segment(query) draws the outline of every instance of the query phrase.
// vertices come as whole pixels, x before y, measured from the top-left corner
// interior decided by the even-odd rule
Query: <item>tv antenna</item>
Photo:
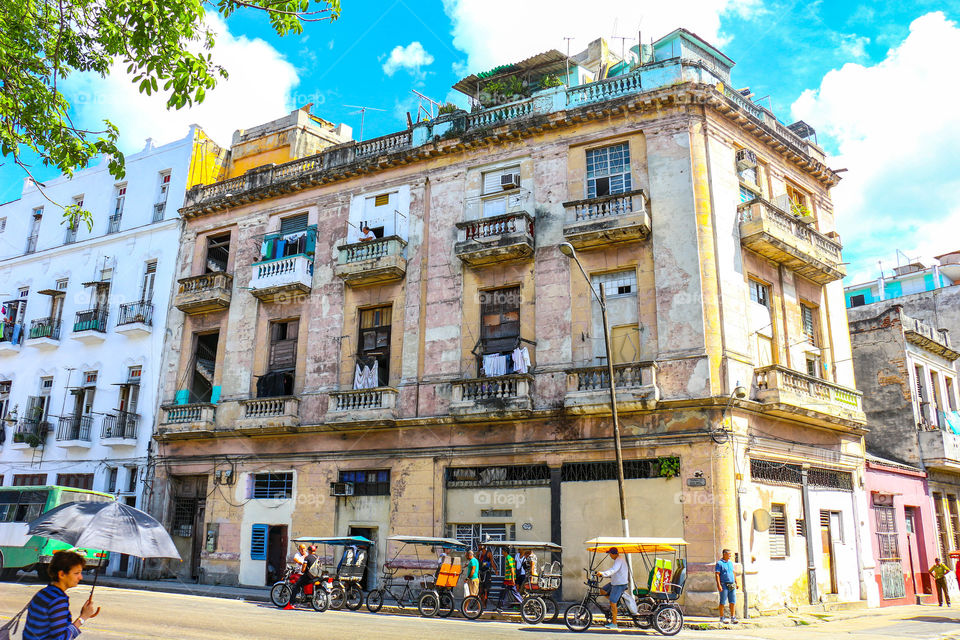
[[[621,36],[611,36],[611,39],[621,39],[621,62],[625,61],[625,41],[629,40],[632,41],[635,39],[631,37]]]
[[[431,120],[435,118],[442,104],[438,102],[414,89],[410,89],[418,98],[419,102],[418,103],[417,120],[419,123],[421,113],[425,114],[426,118]],[[425,100],[427,104],[425,108],[424,103]]]
[[[570,84],[569,79],[569,71],[570,47],[570,43],[575,37],[562,37],[566,42],[566,61],[565,59],[566,67],[565,85],[568,89]]]
[[[359,140],[357,141],[363,142],[363,134],[365,114],[365,110],[378,111],[385,112],[385,109],[376,108],[367,106],[351,105],[346,105],[345,103],[344,107],[358,109],[358,111],[351,112],[350,115],[353,115],[357,113],[361,114],[361,122]]]

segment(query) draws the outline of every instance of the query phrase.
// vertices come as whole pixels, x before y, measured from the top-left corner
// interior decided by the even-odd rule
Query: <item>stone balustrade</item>
[[[532,407],[532,389],[533,377],[528,374],[511,374],[507,375],[458,380],[452,381],[452,391],[450,413],[455,416],[475,415],[528,410]]]
[[[567,371],[567,390],[564,402],[565,410],[574,413],[608,413],[610,404],[609,394],[610,384],[609,368],[604,365],[571,369]],[[659,400],[660,396],[656,378],[658,368],[655,362],[647,361],[618,364],[614,365],[614,381],[618,407],[621,411],[650,408]]]
[[[330,402],[328,410],[328,421],[335,422],[370,421],[391,421],[396,417],[395,413],[398,397],[398,389],[391,387],[378,387],[366,389],[353,389],[330,392]]]
[[[825,416],[829,419],[842,419],[852,423],[865,423],[865,417],[862,407],[862,393],[854,389],[796,371],[780,365],[771,365],[755,369],[755,382],[757,389],[757,398],[762,404],[775,405],[774,410],[790,413],[801,413],[814,417]]]
[[[174,306],[186,313],[191,314],[205,313],[228,308],[231,300],[233,279],[232,275],[222,272],[216,272],[183,278],[178,281],[178,290],[174,298]]]
[[[390,236],[373,240],[339,245],[338,262],[334,269],[335,274],[343,279],[348,285],[358,286],[388,282],[403,278],[406,266],[405,253],[406,241],[398,236]]]
[[[161,425],[168,431],[186,431],[213,430],[216,417],[216,405],[209,403],[189,403],[191,404],[167,405],[161,407],[162,413]]]
[[[313,258],[303,254],[279,258],[267,261],[252,264],[253,274],[249,285],[251,293],[260,299],[273,300],[285,294],[307,294],[311,291],[313,275]]]

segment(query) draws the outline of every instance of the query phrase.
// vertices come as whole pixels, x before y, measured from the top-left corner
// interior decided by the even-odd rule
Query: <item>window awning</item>
[[[94,281],[86,282],[82,283],[82,286],[87,287],[107,287],[111,284],[111,280],[101,280],[99,281]]]
[[[36,292],[40,294],[56,297],[65,295],[66,291],[57,289],[46,289]]]
[[[139,380],[137,381],[129,381],[114,383],[110,383],[114,386],[137,386],[141,385]]]
[[[471,75],[462,79],[452,87],[455,89],[475,99],[481,86],[500,78],[534,72],[545,75],[549,73],[564,75],[566,67],[568,56],[555,49],[536,55],[516,63],[498,66],[489,71]],[[578,64],[570,58],[571,68]]]

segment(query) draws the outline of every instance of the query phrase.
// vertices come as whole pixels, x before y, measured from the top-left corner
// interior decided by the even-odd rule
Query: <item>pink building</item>
[[[927,474],[920,469],[867,454],[865,469],[865,488],[869,495],[869,524],[871,533],[873,554],[877,567],[875,573],[881,606],[912,604],[919,602],[937,602],[928,570],[937,556],[936,523],[927,489]]]

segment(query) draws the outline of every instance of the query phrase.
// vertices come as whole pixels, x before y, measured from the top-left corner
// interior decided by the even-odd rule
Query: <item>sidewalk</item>
[[[97,586],[102,586],[160,592],[252,601],[257,602],[269,602],[269,588],[263,587],[235,587],[220,585],[211,585],[183,582],[177,579],[141,580],[119,577],[99,576]]]

